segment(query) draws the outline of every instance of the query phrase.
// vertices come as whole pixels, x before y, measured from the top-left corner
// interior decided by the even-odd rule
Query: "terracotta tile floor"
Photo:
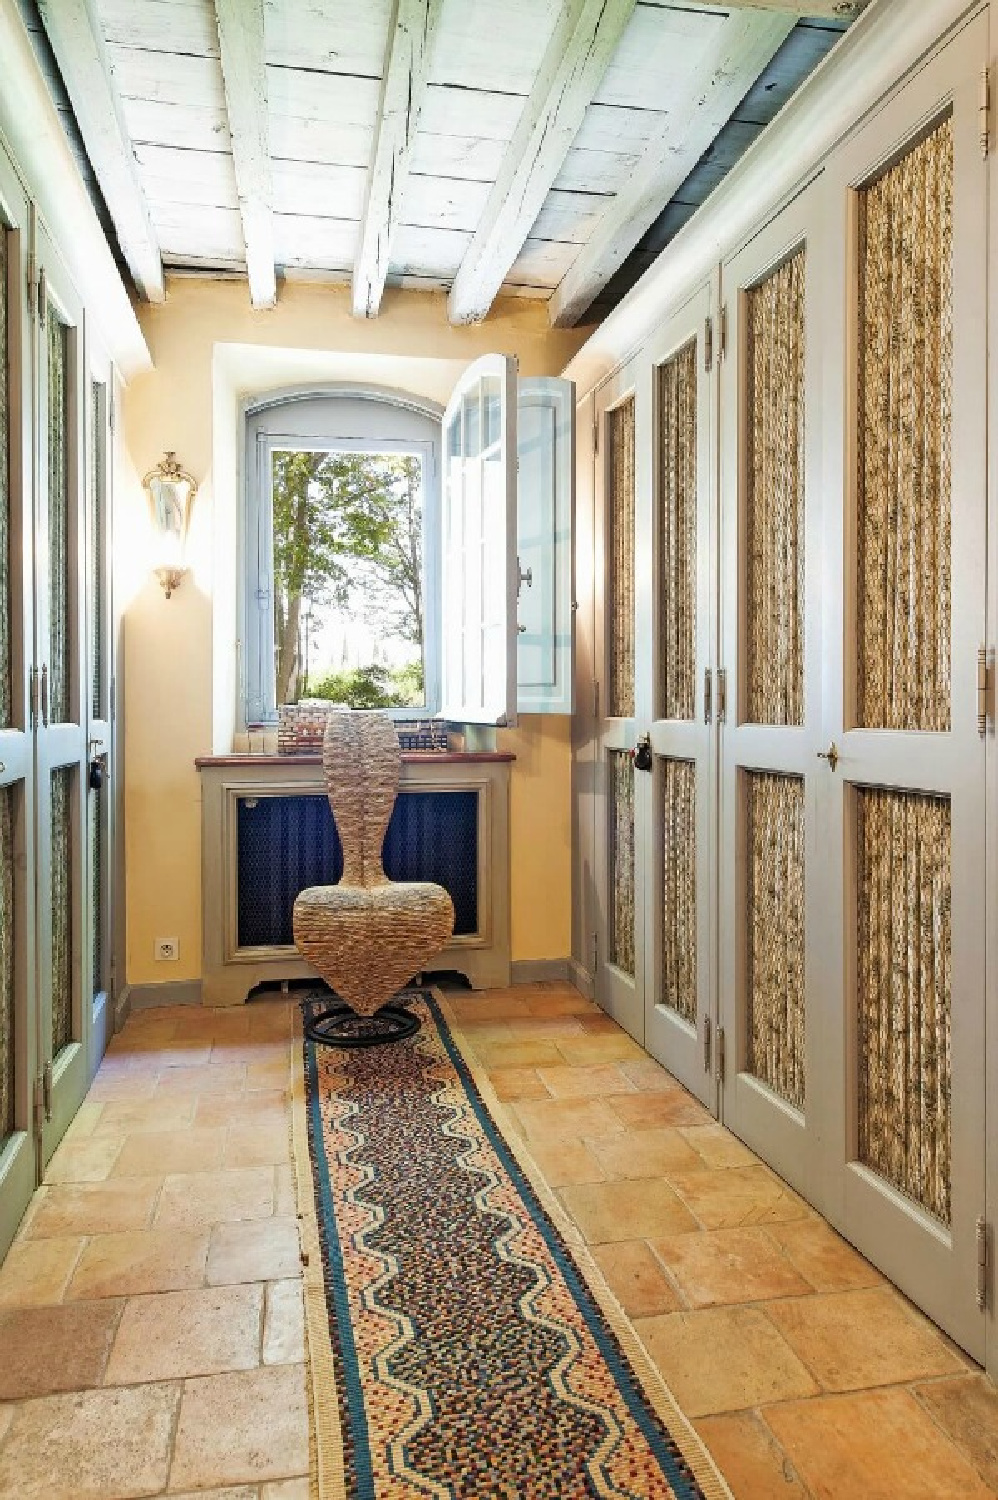
[[[113,1500],[160,1495],[183,1500],[305,1500],[308,1451],[297,1225],[288,1144],[287,1098],[293,1001],[274,998],[228,1012],[184,1008],[139,1013],[116,1040],[0,1271],[0,1497],[22,1500]],[[450,1004],[539,1164],[582,1229],[612,1286],[740,1500],[998,1496],[998,1394],[977,1369],[772,1174],[595,1008],[564,985],[539,985],[486,994],[452,994]]]

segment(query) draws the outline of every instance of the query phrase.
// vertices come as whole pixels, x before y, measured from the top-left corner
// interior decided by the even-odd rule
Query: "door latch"
[[[653,767],[653,756],[649,734],[644,734],[638,740],[633,755],[634,769],[650,773]]]

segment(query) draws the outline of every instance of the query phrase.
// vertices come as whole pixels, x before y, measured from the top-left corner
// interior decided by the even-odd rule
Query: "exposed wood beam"
[[[108,60],[103,33],[93,0],[39,0],[39,11],[63,79],[90,160],[115,227],[121,250],[140,295],[151,301],[163,302],[165,294],[160,248],[139,178],[134,156]]]
[[[472,241],[455,278],[448,301],[449,319],[457,325],[483,320],[521,248],[560,169],[632,13],[636,0],[569,0],[564,5],[535,82]]]
[[[246,256],[250,296],[254,308],[274,307],[277,298],[273,216],[273,195],[269,141],[263,0],[215,0],[220,56]]]
[[[549,311],[553,326],[574,326],[669,202],[793,28],[794,16],[775,10],[732,8],[718,37],[712,65],[690,78],[688,89],[669,98],[669,118],[644,151],[636,167],[609,204],[594,231],[550,300]]]
[[[360,238],[353,271],[353,312],[359,317],[377,316],[387,276],[392,238],[399,219],[419,115],[425,91],[434,36],[444,0],[395,0],[392,11],[373,157],[369,171]]]

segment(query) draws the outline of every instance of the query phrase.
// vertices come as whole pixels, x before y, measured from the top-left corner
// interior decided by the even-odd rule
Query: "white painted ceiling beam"
[[[108,60],[103,32],[92,0],[39,0],[39,10],[76,117],[84,143],[115,228],[119,244],[139,293],[150,301],[163,302],[165,294],[160,248],[140,182],[134,156]]]
[[[669,98],[669,114],[660,131],[649,143],[630,176],[610,202],[599,222],[549,302],[549,316],[554,327],[574,326],[642,238],[703,155],[794,26],[794,17],[785,10],[733,7],[718,36],[712,64],[689,80],[689,88]]]
[[[532,91],[526,102],[478,227],[455,278],[448,300],[449,319],[456,325],[484,320],[504,279],[516,259],[560,169],[634,9],[635,0],[566,0]]]
[[[729,11],[747,8],[781,13],[800,19],[853,21],[872,0],[708,0],[707,6],[700,0],[668,0],[669,8],[705,10],[714,7]],[[665,0],[646,0],[646,3],[659,4]]]
[[[421,106],[425,93],[434,36],[444,0],[395,0],[392,11],[373,156],[369,172],[365,204],[353,274],[353,309],[355,316],[371,318],[378,314],[388,272],[392,242],[398,224]]]
[[[263,0],[215,0],[220,55],[239,206],[242,221],[250,295],[254,308],[274,307],[277,298],[273,212],[273,193],[269,139]]]

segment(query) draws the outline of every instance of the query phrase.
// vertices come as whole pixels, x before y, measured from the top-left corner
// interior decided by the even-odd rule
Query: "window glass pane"
[[[420,707],[425,703],[424,491],[422,458],[415,454],[287,449],[273,452],[271,469],[274,561],[274,655],[277,707],[311,697],[346,703],[355,708]]]
[[[484,414],[484,447],[488,448],[499,442],[501,435],[502,400],[501,391],[501,380],[495,376],[489,376],[482,379],[482,399]]]
[[[476,457],[480,455],[482,447],[481,412],[479,393],[476,389],[465,397],[463,402],[464,452],[467,457]]]

